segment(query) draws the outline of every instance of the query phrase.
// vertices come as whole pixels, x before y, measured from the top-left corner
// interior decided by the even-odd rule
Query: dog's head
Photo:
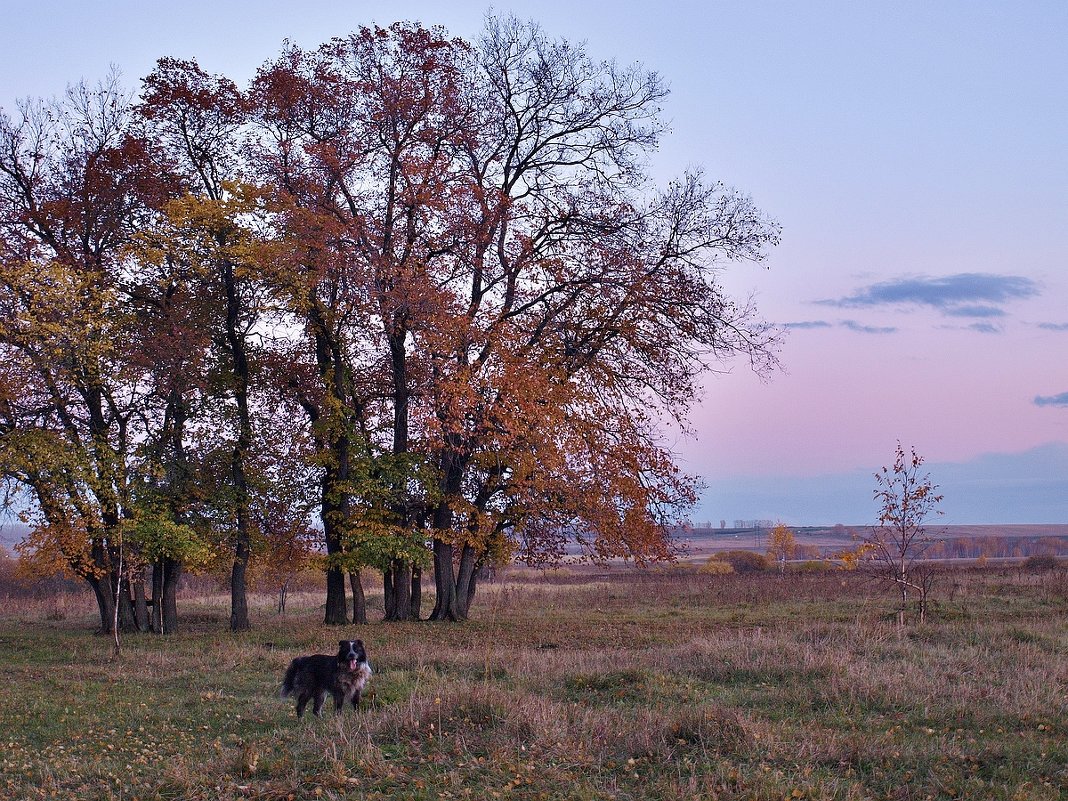
[[[356,671],[361,663],[366,663],[367,659],[366,652],[362,640],[343,640],[339,641],[339,648],[337,656],[338,663],[351,671]]]

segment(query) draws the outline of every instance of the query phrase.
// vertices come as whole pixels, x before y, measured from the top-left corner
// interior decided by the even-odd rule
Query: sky
[[[692,433],[664,432],[686,472],[700,475],[707,486],[692,520],[774,519],[796,525],[873,523],[873,473],[892,460],[895,446],[916,447],[944,497],[945,523],[1068,523],[1068,122],[1068,4],[1061,2],[753,2],[746,0],[633,4],[598,0],[506,0],[493,11],[537,20],[549,34],[585,43],[591,55],[657,70],[673,89],[664,111],[671,128],[653,159],[652,172],[662,184],[692,166],[746,193],[783,227],[782,241],[763,266],[733,264],[721,275],[724,287],[739,298],[752,295],[765,318],[786,330],[779,372],[758,378],[743,363],[718,367],[691,415]],[[93,84],[115,65],[132,88],[161,55],[197,59],[204,68],[245,83],[287,38],[306,48],[364,25],[405,19],[443,25],[454,35],[473,40],[489,7],[474,2],[275,2],[186,0],[182,3],[7,1],[0,37],[0,107],[12,112],[19,97],[52,97],[80,79]]]

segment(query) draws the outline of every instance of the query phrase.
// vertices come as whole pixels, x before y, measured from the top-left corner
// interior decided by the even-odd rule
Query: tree
[[[646,165],[664,129],[659,108],[668,91],[656,72],[592,60],[581,46],[550,38],[536,24],[492,16],[474,46],[417,23],[367,28],[307,51],[292,45],[262,67],[247,92],[189,62],[163,58],[146,80],[133,141],[152,156],[118,161],[123,170],[149,163],[164,187],[154,198],[135,196],[119,233],[114,321],[128,321],[138,355],[123,362],[126,393],[143,407],[145,423],[118,460],[128,473],[132,453],[142,477],[120,481],[125,496],[113,530],[125,515],[138,519],[146,558],[171,559],[173,550],[152,544],[191,542],[187,532],[228,531],[233,552],[231,629],[248,627],[244,588],[249,557],[264,536],[299,541],[303,522],[278,524],[304,501],[260,502],[281,473],[255,457],[267,453],[268,398],[303,412],[305,474],[315,477],[326,552],[326,623],[347,623],[345,576],[370,566],[382,570],[388,619],[419,618],[423,568],[434,562],[435,621],[467,618],[481,567],[512,557],[536,564],[557,560],[573,541],[588,559],[658,560],[672,556],[668,527],[696,501],[697,480],[680,472],[660,433],[664,419],[684,426],[702,371],[739,356],[761,371],[774,365],[777,335],[751,307],[726,296],[718,274],[731,261],[762,261],[780,232],[745,196],[693,172],[657,189]],[[152,320],[180,325],[181,357],[151,335]],[[358,616],[363,584],[352,583]],[[167,382],[170,364],[184,380]]]
[[[644,166],[663,128],[657,113],[667,90],[656,73],[592,61],[580,47],[548,38],[535,24],[491,17],[477,47],[409,23],[364,30],[309,52],[292,47],[261,70],[251,93],[268,136],[257,148],[261,174],[292,207],[289,230],[299,268],[293,307],[302,312],[320,383],[305,405],[325,448],[324,523],[329,554],[345,553],[342,521],[362,512],[353,477],[383,499],[373,510],[394,552],[385,568],[390,617],[410,616],[413,556],[432,543],[436,592],[433,620],[466,618],[481,563],[503,549],[530,561],[557,558],[568,538],[577,539],[591,558],[661,559],[669,554],[664,525],[696,497],[693,480],[678,471],[656,432],[659,415],[682,421],[697,389],[695,375],[712,359],[744,355],[760,370],[772,363],[776,337],[750,306],[731,303],[715,280],[726,259],[760,260],[779,232],[743,195],[691,174],[657,193]],[[330,599],[344,590],[328,579],[327,619],[339,623]]]
[[[784,575],[787,561],[792,558],[797,548],[797,543],[793,531],[783,523],[779,523],[771,530],[768,551],[768,556],[778,563],[780,575]]]
[[[137,443],[144,438],[144,370],[137,356],[133,322],[122,288],[125,247],[133,233],[167,197],[166,173],[149,144],[132,129],[129,102],[113,76],[94,90],[82,85],[70,87],[63,102],[23,104],[17,121],[0,115],[0,442],[0,466],[4,479],[28,488],[37,504],[31,514],[36,525],[26,550],[40,561],[62,566],[88,582],[96,597],[103,630],[131,629],[147,621],[140,582],[128,569],[123,534],[125,523],[136,515],[131,494],[131,471]]]
[[[139,111],[149,131],[162,145],[181,176],[185,197],[171,202],[155,244],[163,258],[188,264],[191,277],[199,286],[198,296],[210,311],[201,319],[207,325],[214,356],[214,380],[208,381],[226,401],[214,407],[228,411],[221,420],[232,434],[228,457],[227,506],[232,513],[231,546],[234,555],[231,570],[231,631],[248,630],[247,573],[254,537],[249,465],[254,444],[253,400],[250,396],[257,353],[253,340],[262,330],[268,301],[260,273],[267,260],[260,251],[263,246],[255,226],[265,212],[254,190],[239,182],[240,151],[239,132],[246,118],[247,102],[232,80],[207,75],[195,62],[163,58],[145,81]]]
[[[938,507],[944,496],[936,493],[937,485],[933,484],[928,473],[922,471],[923,459],[912,447],[907,456],[899,441],[892,468],[884,467],[875,476],[877,485],[873,495],[880,508],[878,522],[862,540],[863,556],[859,564],[871,574],[896,586],[900,595],[898,614],[899,625],[904,625],[909,591],[917,591],[920,601],[920,622],[925,622],[928,596],[933,574],[928,566],[921,563],[926,551],[934,541],[927,533],[925,523],[932,514],[942,514]]]

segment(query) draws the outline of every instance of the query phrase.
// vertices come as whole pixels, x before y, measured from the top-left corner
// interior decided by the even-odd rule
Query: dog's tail
[[[299,667],[297,658],[290,663],[283,680],[280,692],[280,697],[285,698],[291,695],[294,690],[294,683]]]

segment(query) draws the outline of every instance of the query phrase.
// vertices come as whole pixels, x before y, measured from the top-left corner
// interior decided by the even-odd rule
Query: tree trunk
[[[117,575],[113,574],[111,580],[111,592],[115,595],[117,586],[119,586],[118,597],[119,604],[118,611],[118,622],[120,633],[131,633],[137,631],[137,626],[133,602],[127,581],[123,580],[120,587],[117,583],[119,579]]]
[[[391,620],[395,619],[394,615],[395,605],[395,598],[393,589],[394,579],[392,565],[383,571],[383,586],[384,620]]]
[[[901,600],[898,616],[898,622],[899,626],[904,626],[907,608],[907,587],[905,583],[905,578],[903,573],[899,584]]]
[[[335,463],[329,466],[324,473],[322,495],[322,516],[328,556],[344,553],[346,545],[342,536],[342,528],[348,517],[348,496],[343,484],[348,481],[350,469],[350,443],[348,437],[342,434],[335,437],[330,445]],[[346,595],[345,576],[342,568],[332,564],[327,567],[326,584],[327,595],[326,600],[325,625],[344,625],[348,623],[348,600]]]
[[[476,569],[472,573],[468,586],[464,610],[465,620],[468,615],[475,596],[477,583],[479,577],[480,569]]]
[[[178,625],[177,605],[176,598],[178,585],[182,572],[182,564],[178,560],[164,559],[161,564],[163,569],[162,584],[162,595],[156,596],[157,603],[161,608],[160,612],[161,626],[160,632],[164,634],[172,634],[177,631]]]
[[[151,581],[152,598],[150,630],[160,635],[165,632],[163,621],[162,605],[164,570],[162,561],[153,562]]]
[[[107,583],[95,577],[90,577],[85,580],[94,591],[100,616],[100,633],[107,634],[111,632],[114,616],[114,598]]]
[[[346,593],[344,572],[339,568],[327,568],[326,575],[326,587],[327,593],[324,623],[328,625],[346,625],[348,621],[348,604]]]
[[[453,544],[435,538],[433,542],[434,564],[434,578],[436,594],[435,605],[429,619],[436,621],[458,621],[458,615],[456,603],[456,579],[453,564]]]
[[[433,540],[435,596],[435,605],[429,619],[440,621],[458,621],[456,579],[453,562],[454,548],[451,542],[436,536]],[[459,494],[462,484],[464,462],[458,454],[462,443],[453,438],[449,443],[453,447],[444,453],[440,467],[443,480],[440,486],[442,499],[434,511],[432,523],[435,532],[451,532],[454,520],[454,516],[448,500]]]
[[[409,619],[417,621],[421,620],[421,605],[422,597],[421,568],[413,564],[411,571],[411,579],[410,604],[411,610]]]
[[[340,528],[347,515],[345,499],[339,484],[345,480],[348,472],[348,444],[346,438],[341,437],[332,444],[338,463],[336,467],[332,466],[327,469],[323,480],[322,511],[324,534],[328,555],[336,555],[345,551]],[[346,625],[348,621],[348,600],[346,595],[345,574],[342,568],[329,563],[326,572],[326,606],[324,624],[329,625]]]
[[[475,569],[476,555],[475,548],[469,544],[465,544],[461,552],[460,564],[456,584],[456,595],[457,619],[464,620],[468,618],[470,603],[474,595]]]
[[[359,570],[349,572],[349,580],[353,602],[353,617],[352,622],[356,624],[367,624],[367,616],[366,599],[362,584],[362,578]]]
[[[285,614],[287,600],[289,588],[289,579],[283,581],[279,586],[277,597],[276,613],[281,616]]]
[[[342,537],[342,528],[347,521],[349,506],[349,492],[346,488],[350,477],[352,443],[348,432],[351,418],[338,419],[336,409],[351,410],[348,375],[343,348],[329,319],[329,313],[312,290],[306,298],[308,306],[306,323],[314,338],[316,364],[325,396],[319,401],[304,397],[300,401],[311,421],[317,447],[329,456],[321,481],[321,514],[325,543],[328,556],[342,553],[347,546]],[[326,598],[324,623],[328,625],[346,625],[348,618],[344,571],[330,563],[326,571]]]
[[[231,631],[244,631],[251,629],[248,612],[246,577],[251,548],[251,531],[249,491],[246,473],[246,461],[252,445],[252,429],[248,399],[250,372],[246,342],[241,320],[242,308],[241,290],[234,266],[228,259],[221,263],[221,275],[226,296],[226,346],[230,357],[233,382],[232,391],[237,410],[237,438],[231,458],[231,476],[235,493],[236,535],[234,546],[235,554],[231,577]],[[219,245],[225,244],[224,239],[220,239]]]
[[[232,568],[231,579],[231,607],[230,630],[233,632],[250,630],[251,627],[248,614],[247,593],[248,542],[239,539]]]
[[[135,624],[138,631],[145,632],[150,631],[150,620],[146,594],[143,570],[136,570],[129,578],[133,592],[133,601]]]
[[[396,621],[410,620],[412,611],[411,596],[411,580],[410,565],[403,559],[392,559],[390,568],[393,600],[391,606],[391,614],[387,614],[385,620]]]

